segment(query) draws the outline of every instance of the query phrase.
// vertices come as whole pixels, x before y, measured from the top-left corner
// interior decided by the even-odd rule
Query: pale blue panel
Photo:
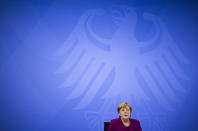
[[[1,3],[0,20],[0,102],[0,130],[11,131],[75,131],[79,130],[96,131],[103,131],[104,123],[118,117],[117,106],[122,102],[127,102],[133,107],[132,118],[140,120],[143,131],[165,131],[178,130],[183,131],[192,130],[197,130],[197,88],[198,84],[197,79],[197,31],[196,22],[198,22],[196,13],[197,9],[196,2],[158,1],[101,1],[54,1],[6,1]]]

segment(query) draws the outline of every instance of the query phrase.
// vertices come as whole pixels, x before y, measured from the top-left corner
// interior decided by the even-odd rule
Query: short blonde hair
[[[131,114],[132,112],[132,107],[126,102],[124,102],[120,104],[119,105],[117,109],[118,113],[120,113],[120,110],[123,108],[129,107],[130,111]]]

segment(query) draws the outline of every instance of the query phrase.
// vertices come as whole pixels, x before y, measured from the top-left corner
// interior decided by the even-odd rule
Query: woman
[[[117,110],[119,114],[119,118],[111,120],[111,122],[108,128],[108,131],[142,131],[142,129],[140,125],[140,122],[137,120],[129,118],[131,117],[131,115],[132,109],[130,105],[128,103],[124,102],[125,103],[121,103],[118,107]]]

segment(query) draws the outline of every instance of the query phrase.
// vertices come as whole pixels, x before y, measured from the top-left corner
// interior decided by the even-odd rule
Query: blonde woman
[[[121,103],[118,107],[117,110],[119,114],[119,118],[111,120],[111,122],[108,128],[108,131],[142,131],[142,129],[139,121],[134,119],[131,119],[132,108],[128,103],[124,102],[125,103]]]

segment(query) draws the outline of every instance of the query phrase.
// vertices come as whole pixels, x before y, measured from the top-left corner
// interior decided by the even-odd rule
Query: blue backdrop
[[[0,2],[0,116],[0,131],[75,131],[79,130],[84,131],[103,131],[103,123],[110,120],[118,117],[117,108],[118,104],[122,102],[127,102],[133,107],[132,118],[140,120],[143,131],[194,131],[198,130],[197,124],[198,120],[198,112],[197,95],[198,91],[197,70],[198,63],[197,58],[198,54],[197,27],[198,19],[197,10],[198,4],[194,1],[150,1],[134,0],[128,1],[124,0],[96,1],[66,1],[58,0],[14,1],[6,0]]]

